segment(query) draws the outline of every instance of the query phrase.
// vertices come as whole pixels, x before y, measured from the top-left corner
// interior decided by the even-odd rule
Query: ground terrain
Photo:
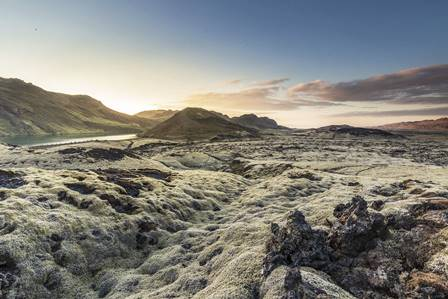
[[[167,141],[145,138],[128,141],[100,142],[33,148],[0,145],[0,298],[446,298],[448,291],[448,228],[448,138],[400,138],[321,134],[315,131],[295,131],[285,130],[262,134],[252,139],[210,142]]]

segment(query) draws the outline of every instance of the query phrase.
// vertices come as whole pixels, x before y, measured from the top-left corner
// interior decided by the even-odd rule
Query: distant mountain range
[[[181,111],[173,110],[153,110],[143,111],[132,116],[112,110],[104,105],[99,101],[86,95],[70,95],[48,91],[19,79],[8,79],[0,78],[0,136],[29,135],[101,134],[140,133],[144,136],[149,136],[159,138],[176,138],[193,139],[210,138],[222,136],[255,136],[258,130],[285,128],[278,125],[275,120],[265,117],[259,117],[253,113],[231,118],[223,114],[199,108],[187,108]],[[448,116],[441,119],[394,123],[380,126],[375,129],[394,131],[413,131],[448,132]],[[384,135],[383,131],[365,131],[374,129],[359,129],[348,126],[329,126],[320,129],[320,133]]]
[[[153,127],[157,123],[152,120],[129,115],[115,111],[105,106],[99,101],[85,95],[69,95],[47,91],[34,85],[18,79],[6,79],[0,78],[0,136],[25,135],[68,134],[81,134],[96,133],[100,134],[141,132],[144,128]]]
[[[407,122],[402,122],[383,125],[378,127],[378,128],[386,130],[406,131],[439,132],[448,132],[448,117],[443,117],[445,118],[441,118],[433,120],[427,120]]]
[[[231,120],[232,121],[241,125],[258,129],[276,129],[280,128],[276,121],[270,118],[266,117],[258,117],[257,115],[253,114],[245,114],[238,117],[232,117]]]
[[[225,115],[216,112],[210,111],[200,108],[187,108],[178,112],[170,118],[144,133],[143,136],[152,138],[171,139],[184,139],[191,140],[215,138],[230,138],[250,136],[257,136],[257,130],[234,122]]]
[[[274,129],[279,127],[275,121],[266,117],[259,117],[253,114],[248,114],[232,118],[220,113],[198,108],[187,108],[181,111],[171,110],[152,110],[144,111],[132,116],[112,110],[104,105],[99,101],[86,95],[71,95],[47,91],[30,83],[25,82],[19,79],[8,79],[0,78],[0,136],[35,135],[59,135],[102,134],[141,133],[145,136],[153,136],[159,138],[172,138],[197,139],[224,136],[255,136],[258,129]]]
[[[369,128],[355,127],[347,125],[332,125],[328,126],[322,127],[315,129],[310,130],[318,134],[319,136],[329,138],[357,137],[380,138],[403,138],[403,136],[386,131],[381,129]]]
[[[159,123],[164,121],[168,119],[174,115],[178,112],[180,111],[176,110],[146,110],[135,114],[135,116],[143,118],[150,119]]]

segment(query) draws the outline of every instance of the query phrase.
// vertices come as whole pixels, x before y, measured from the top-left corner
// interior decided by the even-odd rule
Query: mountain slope
[[[141,118],[149,119],[154,121],[158,123],[162,122],[168,119],[174,115],[179,111],[175,110],[165,110],[159,109],[161,110],[147,110],[138,113],[134,115]]]
[[[153,121],[117,112],[104,106],[101,102],[84,95],[69,95],[47,91],[32,84],[24,82],[18,79],[6,79],[0,78],[0,136],[25,135],[66,134],[139,132],[143,127],[147,128],[154,125]]]
[[[321,127],[317,129],[311,130],[317,133],[322,137],[330,137],[334,138],[336,137],[340,138],[349,137],[353,137],[376,138],[403,138],[403,136],[396,134],[391,133],[380,129],[367,128],[348,126],[350,125],[331,125],[329,126]]]
[[[227,119],[222,114],[210,111],[200,108],[187,108],[181,111],[180,111],[170,118],[144,133],[143,136],[148,137],[166,139],[190,139],[192,140],[209,138],[222,136],[231,137],[249,136],[256,135],[256,129],[248,128],[232,122]]]
[[[240,116],[231,118],[232,121],[243,126],[260,129],[277,129],[280,127],[279,126],[276,121],[267,117],[258,117],[257,115],[253,114],[245,114]]]
[[[404,122],[388,124],[377,127],[381,129],[395,130],[412,131],[416,131],[441,132],[448,131],[448,117],[443,117],[445,118],[441,118],[433,120],[426,120],[420,121]]]

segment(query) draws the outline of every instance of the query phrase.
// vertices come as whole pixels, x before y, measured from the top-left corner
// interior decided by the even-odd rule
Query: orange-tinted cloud
[[[404,70],[394,73],[371,77],[371,78],[346,82],[334,83],[334,84],[319,80],[306,83],[301,83],[289,88],[288,92],[290,96],[299,98],[303,97],[310,98],[321,101],[346,102],[374,102],[383,101],[395,104],[448,104],[448,64],[416,68]]]
[[[284,83],[290,79],[288,78],[281,78],[279,79],[275,79],[263,81],[257,82],[253,85],[256,86],[276,86],[281,84]]]
[[[442,107],[432,108],[412,109],[396,110],[374,111],[354,111],[343,113],[335,114],[332,116],[339,117],[347,117],[370,116],[380,117],[401,116],[444,116],[448,115],[448,106],[444,106]]]
[[[300,105],[294,101],[287,99],[278,99],[277,94],[279,87],[277,86],[269,86],[267,87],[258,87],[246,89],[234,92],[213,92],[197,94],[192,95],[186,99],[185,103],[189,106],[197,106],[206,108],[217,109],[245,110],[250,111],[258,110],[259,111],[273,111],[292,110],[297,109]]]

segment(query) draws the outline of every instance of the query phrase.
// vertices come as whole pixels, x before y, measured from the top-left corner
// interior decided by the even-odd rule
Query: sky
[[[201,107],[233,115],[252,113],[273,117],[281,124],[293,127],[304,128],[335,124],[370,126],[400,121],[429,119],[448,115],[448,0],[423,1],[413,0],[376,1],[288,0],[156,0],[136,1],[93,0],[87,1],[42,0],[36,1],[0,0],[0,78],[19,78],[48,90],[74,94],[87,94],[116,110],[131,114],[150,109],[181,109],[187,106]]]

